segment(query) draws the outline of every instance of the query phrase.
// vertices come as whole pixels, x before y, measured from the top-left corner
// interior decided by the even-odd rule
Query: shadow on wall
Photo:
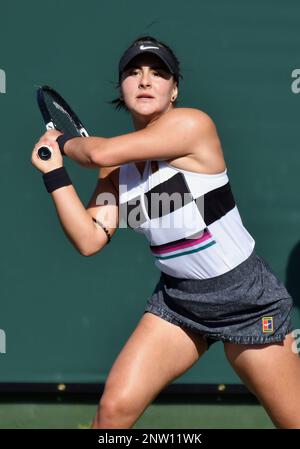
[[[286,280],[285,285],[289,293],[292,297],[294,301],[294,305],[297,312],[299,320],[300,318],[300,241],[295,246],[290,255],[288,260],[286,272]]]

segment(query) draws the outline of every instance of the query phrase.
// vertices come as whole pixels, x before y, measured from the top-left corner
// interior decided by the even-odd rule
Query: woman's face
[[[154,117],[167,111],[172,105],[171,98],[176,99],[178,92],[177,86],[173,77],[161,59],[155,55],[147,53],[136,56],[130,63],[122,75],[121,82],[121,93],[128,109],[136,119],[149,118]]]

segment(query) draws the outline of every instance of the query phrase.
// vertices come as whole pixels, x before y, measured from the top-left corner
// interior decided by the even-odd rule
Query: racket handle
[[[51,158],[52,154],[52,149],[48,146],[43,146],[38,149],[38,156],[43,160],[47,160]]]

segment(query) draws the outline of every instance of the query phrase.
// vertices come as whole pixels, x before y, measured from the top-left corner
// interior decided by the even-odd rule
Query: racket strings
[[[44,95],[44,100],[47,108],[51,117],[51,121],[52,121],[56,129],[66,134],[73,136],[79,136],[81,135],[74,121],[70,115],[59,102],[50,95]]]

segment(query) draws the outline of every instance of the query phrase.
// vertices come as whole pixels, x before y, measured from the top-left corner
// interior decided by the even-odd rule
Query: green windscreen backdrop
[[[47,2],[43,0],[12,1],[0,0],[0,80],[1,240],[0,327],[7,351],[0,354],[0,382],[50,382],[103,383],[115,359],[142,316],[147,298],[151,295],[159,275],[144,237],[128,229],[119,229],[108,246],[92,257],[84,257],[74,248],[62,230],[51,197],[44,187],[41,173],[31,165],[31,153],[34,144],[45,131],[35,98],[37,85],[49,84],[63,94],[79,114],[90,134],[109,137],[134,131],[130,116],[124,111],[117,111],[108,102],[119,95],[116,87],[118,60],[125,48],[138,36],[151,35],[170,45],[180,60],[184,79],[180,83],[178,106],[197,108],[209,114],[215,121],[224,151],[230,182],[244,225],[255,239],[257,252],[267,260],[294,298],[293,326],[299,328],[300,274],[300,193],[300,98],[297,80],[300,64],[300,3],[296,1],[191,0],[153,1],[146,4],[136,1],[68,0]],[[241,383],[224,356],[223,343],[217,342],[190,370],[175,381],[182,383]],[[66,165],[80,199],[86,206],[96,184],[98,170],[89,170],[67,159]]]

